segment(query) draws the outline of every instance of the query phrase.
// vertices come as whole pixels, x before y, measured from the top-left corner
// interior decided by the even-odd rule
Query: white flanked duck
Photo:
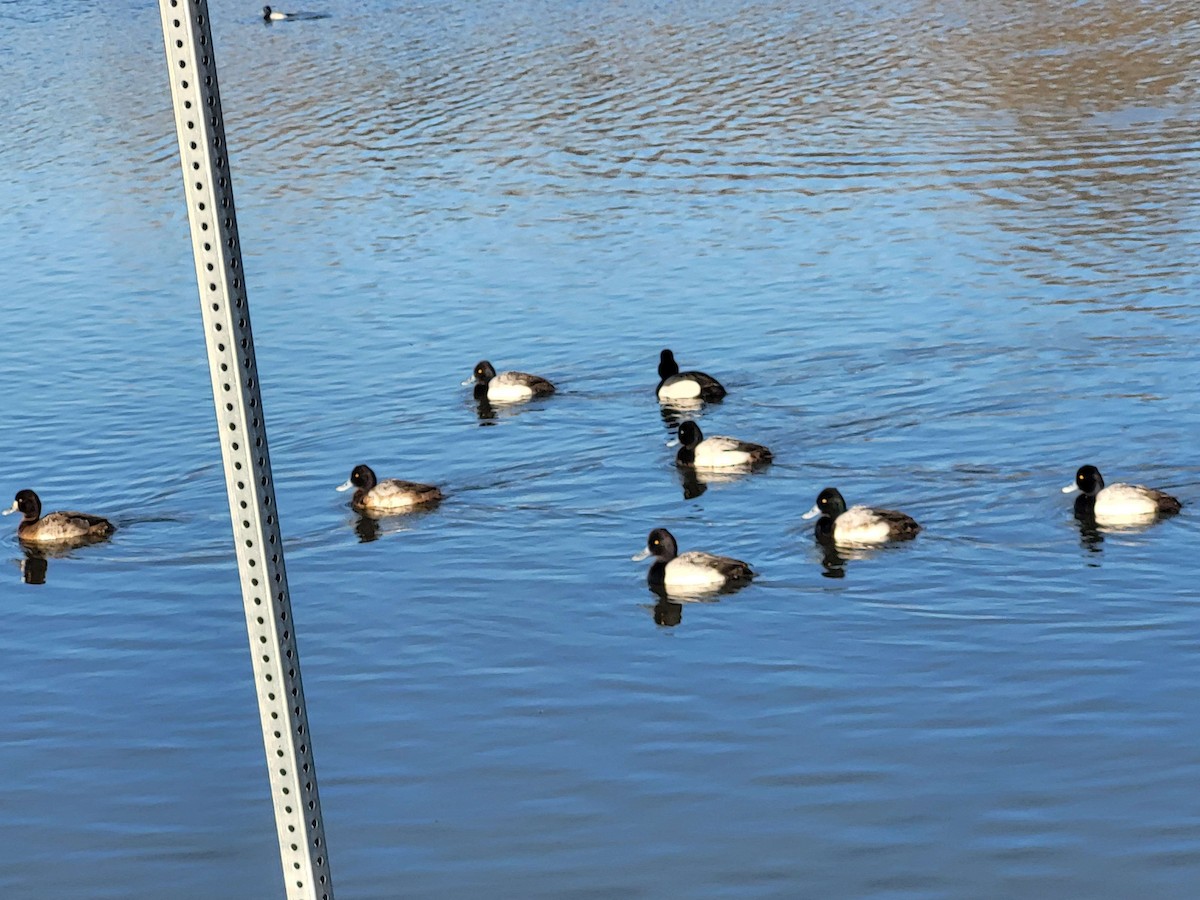
[[[506,403],[526,401],[535,397],[552,395],[555,391],[555,386],[545,378],[517,371],[506,371],[498,374],[492,364],[484,359],[476,365],[470,378],[463,382],[464,386],[474,384],[474,396],[476,400],[485,400],[498,403]]]
[[[23,489],[16,494],[12,506],[2,512],[6,515],[20,511],[24,516],[17,529],[18,538],[23,542],[42,545],[85,543],[102,539],[115,532],[115,526],[105,518],[90,514],[71,511],[57,511],[42,516],[42,505],[37,493],[28,489]]]
[[[690,551],[680,554],[675,537],[666,528],[656,528],[649,533],[646,549],[631,558],[636,562],[653,555],[656,559],[649,571],[647,579],[652,586],[661,585],[668,589],[712,590],[749,581],[755,575],[748,564],[742,561],[701,551]]]
[[[681,372],[671,350],[665,349],[661,351],[658,372],[660,379],[656,392],[660,401],[690,401],[701,400],[709,402],[719,401],[726,396],[726,390],[715,378],[702,372],[696,371]]]
[[[902,512],[859,505],[848,508],[842,494],[835,488],[829,487],[820,492],[812,509],[802,515],[805,520],[821,514],[821,518],[815,525],[815,535],[820,540],[831,540],[836,544],[851,546],[873,545],[914,538],[920,529],[919,524],[910,516]]]
[[[705,438],[700,428],[695,422],[689,420],[679,423],[677,434],[681,446],[676,456],[676,465],[683,467],[690,466],[703,469],[742,468],[769,462],[774,458],[771,452],[766,446],[720,435]]]
[[[337,487],[337,491],[356,490],[350,502],[351,507],[364,513],[380,515],[405,512],[421,506],[426,506],[442,500],[444,495],[437,486],[397,479],[378,480],[374,471],[366,464],[355,467],[347,481]]]
[[[1182,504],[1178,499],[1160,490],[1135,484],[1117,483],[1106,486],[1103,477],[1095,465],[1084,465],[1078,469],[1074,481],[1061,489],[1065,493],[1082,492],[1073,505],[1078,518],[1094,518],[1097,524],[1136,524],[1149,522],[1158,517],[1173,515],[1181,510]]]

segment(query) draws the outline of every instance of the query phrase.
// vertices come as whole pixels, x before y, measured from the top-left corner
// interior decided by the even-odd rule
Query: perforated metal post
[[[248,631],[287,897],[308,900],[332,900],[333,893],[282,549],[240,251],[207,3],[202,0],[159,0],[210,369]]]

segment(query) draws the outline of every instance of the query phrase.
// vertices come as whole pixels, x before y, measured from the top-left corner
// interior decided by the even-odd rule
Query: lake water
[[[211,5],[260,372],[335,886],[342,897],[1193,897],[1200,882],[1200,631],[1197,619],[1197,336],[1200,332],[1200,11],[1193,2],[735,3],[321,2],[325,20],[263,25],[253,3]],[[0,156],[3,499],[32,486],[50,509],[79,507],[117,520],[114,539],[37,565],[2,521],[0,892],[5,898],[279,897],[280,873],[214,421],[156,8],[143,2],[0,4],[0,77],[6,102]],[[699,414],[703,429],[767,443],[777,456],[769,470],[696,489],[673,469],[670,426],[653,395],[661,348],[725,381],[729,398]],[[682,545],[747,559],[759,578],[712,603],[660,604],[632,556],[654,526],[670,527]],[[827,561],[800,517],[827,484],[857,501],[906,509],[925,526],[912,544]],[[1140,531],[1082,532],[1059,489],[1088,461],[1110,478],[1165,487],[1186,503],[1182,515]],[[423,515],[363,524],[333,489],[358,464],[444,486],[447,501]],[[461,382],[480,358],[554,379],[559,395],[483,419]]]

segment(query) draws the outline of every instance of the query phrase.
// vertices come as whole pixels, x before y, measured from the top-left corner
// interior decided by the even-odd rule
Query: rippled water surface
[[[1200,877],[1200,635],[1196,613],[1200,292],[1200,13],[1192,2],[606,3],[321,2],[324,20],[263,25],[253,3],[211,5],[261,377],[335,885],[351,897],[1194,897]],[[0,2],[0,78],[6,100],[0,155],[3,497],[32,486],[50,507],[106,513],[120,525],[112,541],[44,560],[25,557],[12,518],[1,520],[0,893],[6,898],[278,897],[280,875],[214,423],[157,12],[145,3]],[[653,386],[661,348],[725,381],[729,398],[698,413],[702,428],[769,444],[777,462],[761,473],[698,484],[680,478]],[[752,585],[708,602],[660,603],[631,557],[653,526],[669,527],[683,546],[745,558],[760,573]],[[1184,513],[1145,530],[1081,530],[1060,490],[1083,462],[1179,495]],[[914,514],[925,528],[912,544],[827,557],[800,517],[823,487]],[[363,523],[333,489],[358,464],[444,486],[446,502],[422,515]],[[481,357],[555,380],[557,396],[484,418],[459,383]]]

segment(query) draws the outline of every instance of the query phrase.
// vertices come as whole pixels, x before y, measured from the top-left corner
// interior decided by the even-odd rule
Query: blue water
[[[220,0],[211,9],[264,402],[335,887],[351,897],[1192,897],[1200,880],[1200,630],[1196,617],[1197,339],[1200,328],[1200,14],[1192,3],[888,3],[311,3],[327,20],[263,25],[257,7]],[[16,898],[279,897],[281,881],[208,381],[157,11],[143,3],[0,4],[0,84],[7,99],[0,159],[3,498],[32,486],[48,506],[110,515],[120,526],[112,541],[46,560],[42,585],[4,518],[0,645],[0,895]],[[700,413],[701,427],[770,445],[775,465],[686,497],[653,388],[661,348],[724,381],[730,397]],[[669,527],[683,546],[747,559],[760,577],[714,602],[661,605],[632,556],[655,525]],[[912,544],[826,561],[800,517],[827,484],[856,501],[905,509],[925,526]],[[1184,513],[1145,530],[1082,533],[1060,488],[1082,463],[1180,496]],[[426,514],[363,524],[334,489],[360,461],[388,475],[438,483],[448,499]],[[552,378],[558,395],[482,420],[461,382],[480,358]]]

